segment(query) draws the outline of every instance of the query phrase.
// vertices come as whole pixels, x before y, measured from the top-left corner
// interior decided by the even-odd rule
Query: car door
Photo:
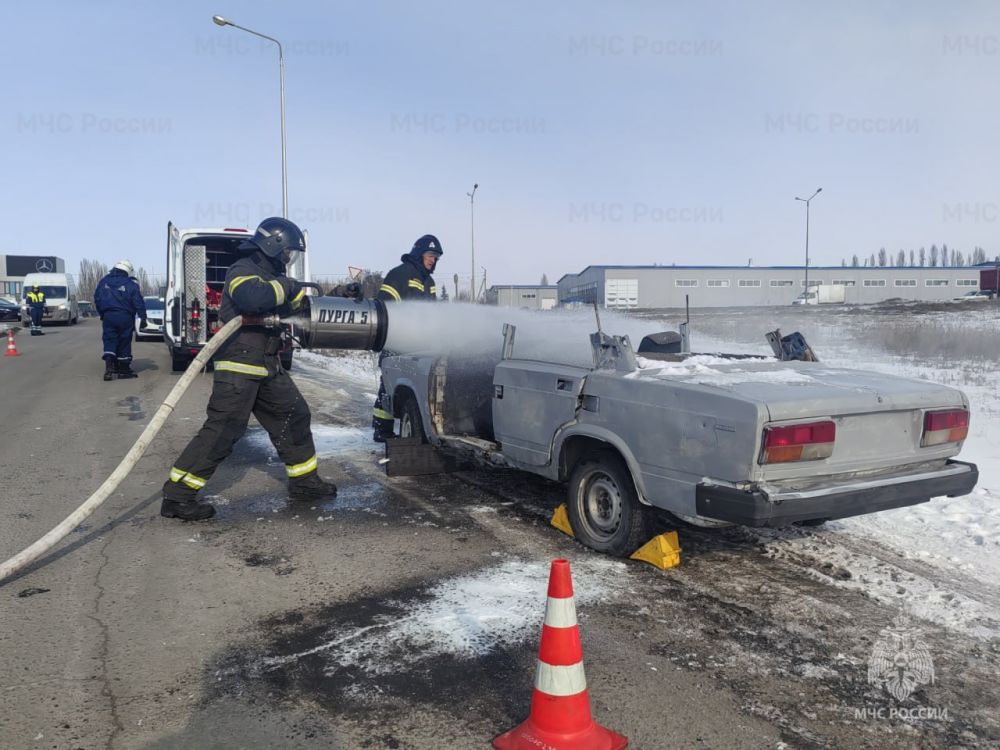
[[[505,457],[525,465],[542,466],[550,463],[553,437],[561,426],[575,419],[583,386],[590,369],[565,365],[528,361],[506,360],[497,365],[494,376],[494,396],[492,405],[495,435]]]

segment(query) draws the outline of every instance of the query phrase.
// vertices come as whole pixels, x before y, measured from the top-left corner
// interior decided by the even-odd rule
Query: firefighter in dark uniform
[[[147,315],[145,305],[139,286],[131,277],[134,271],[131,261],[124,259],[116,263],[108,274],[99,282],[94,294],[94,302],[103,325],[103,358],[107,364],[103,379],[109,381],[116,377],[123,379],[139,377],[131,369],[132,353],[131,348],[136,316],[140,318],[141,329],[147,327]]]
[[[432,274],[443,251],[439,240],[433,235],[428,234],[417,239],[409,253],[401,255],[401,264],[389,271],[384,279],[376,298],[386,303],[407,300],[420,300],[437,301],[437,291]],[[384,383],[380,380],[380,385],[373,411],[373,440],[378,443],[394,437],[394,419],[392,413],[386,409]],[[379,362],[387,354],[383,352]]]
[[[292,499],[313,502],[331,499],[336,495],[336,486],[321,479],[310,424],[310,410],[290,376],[280,366],[281,328],[245,325],[235,334],[215,354],[213,388],[207,407],[207,420],[176,461],[163,487],[162,516],[199,521],[214,516],[213,505],[197,501],[197,492],[202,489],[245,431],[252,413],[264,427],[285,466]],[[278,217],[262,220],[253,237],[238,247],[245,255],[235,262],[226,275],[219,317],[224,324],[238,315],[289,314],[298,310],[304,302],[304,288],[284,273],[291,251],[305,251],[304,233],[294,223]]]
[[[41,324],[43,316],[45,303],[45,296],[36,283],[29,292],[24,296],[28,306],[31,327],[30,331],[32,336],[39,335],[45,335],[41,328]]]

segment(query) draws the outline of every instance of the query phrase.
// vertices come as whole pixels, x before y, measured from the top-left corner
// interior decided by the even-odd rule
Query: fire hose
[[[0,564],[0,582],[17,573],[52,548],[95,511],[116,489],[135,466],[193,381],[215,353],[244,323],[244,316],[237,316],[216,332],[197,355],[163,402],[138,439],[116,468],[90,497],[53,529],[24,550]],[[375,300],[354,300],[326,297],[312,297],[302,314],[280,321],[277,316],[246,318],[247,325],[276,325],[282,322],[287,323],[305,348],[328,348],[378,351],[384,346],[387,329],[387,317],[384,304]]]

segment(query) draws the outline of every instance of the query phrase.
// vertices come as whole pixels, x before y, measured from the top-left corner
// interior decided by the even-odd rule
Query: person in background
[[[436,301],[437,297],[436,287],[432,274],[443,252],[440,242],[434,235],[427,234],[417,239],[409,253],[401,255],[401,263],[386,274],[376,298],[384,302],[396,302],[406,300],[421,300]],[[384,442],[394,436],[394,419],[392,414],[386,407],[384,382],[380,379],[379,389],[373,409],[373,441]],[[383,351],[379,361],[386,355]]]
[[[103,325],[103,357],[106,367],[103,379],[108,382],[116,377],[121,379],[134,378],[138,375],[131,368],[132,354],[131,349],[135,319],[139,316],[141,329],[147,328],[147,315],[144,301],[139,286],[131,277],[134,271],[132,263],[127,258],[117,262],[106,276],[99,282],[94,294],[94,302]]]
[[[45,303],[45,296],[37,284],[34,284],[31,290],[26,293],[25,298],[28,306],[31,328],[31,335],[45,335],[41,328],[41,324],[43,316]]]
[[[319,502],[335,498],[338,488],[318,475],[318,460],[311,430],[311,412],[293,380],[281,366],[279,354],[282,342],[281,327],[245,324],[221,347],[214,359],[214,377],[205,423],[176,461],[163,488],[161,516],[190,521],[206,520],[216,514],[212,504],[198,501],[197,495],[245,432],[252,414],[268,434],[285,467],[291,499],[306,502]],[[241,243],[237,250],[243,254],[227,271],[219,316],[224,324],[239,315],[287,315],[300,309],[306,297],[301,283],[285,275],[292,251],[305,251],[305,236],[299,227],[286,219],[274,217],[261,222],[252,238]]]

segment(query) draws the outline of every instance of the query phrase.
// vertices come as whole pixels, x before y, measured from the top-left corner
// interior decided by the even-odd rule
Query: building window
[[[836,279],[831,282],[832,285],[839,285],[852,287],[856,286],[856,281],[851,279],[845,280],[836,280]]]
[[[707,280],[707,287],[726,288],[730,287],[730,281],[727,279],[711,279]]]
[[[790,287],[794,285],[794,280],[785,280],[770,280],[770,287]]]
[[[885,287],[887,282],[883,279],[865,279],[863,283],[863,287]]]
[[[925,287],[935,287],[948,286],[949,284],[948,279],[925,279]]]
[[[963,287],[978,287],[979,282],[978,279],[958,279],[956,282],[956,286]]]
[[[809,279],[809,286],[818,286],[824,283],[821,279]],[[805,281],[804,279],[800,281],[800,286],[805,287]]]
[[[694,279],[675,279],[675,287],[698,287],[698,281]]]
[[[20,298],[21,282],[5,281],[3,284],[3,293],[10,296],[14,296],[16,298]]]
[[[899,287],[916,287],[917,285],[915,279],[896,279],[894,282],[894,286]]]
[[[741,279],[737,281],[739,287],[760,287],[762,282],[758,279]]]

